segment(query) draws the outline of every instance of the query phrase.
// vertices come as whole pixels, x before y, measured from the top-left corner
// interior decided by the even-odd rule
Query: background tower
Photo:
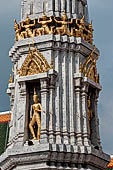
[[[99,125],[97,109],[97,104],[99,92],[101,88],[99,81],[99,75],[97,74],[96,63],[99,55],[99,51],[93,44],[93,32],[92,23],[88,21],[87,1],[83,0],[61,0],[27,1],[23,0],[22,3],[21,20],[19,25],[15,19],[15,26],[16,36],[15,43],[10,52],[10,56],[13,63],[13,71],[7,91],[10,97],[11,108],[12,114],[10,126],[10,133],[7,151],[1,156],[1,167],[4,169],[61,169],[89,169],[96,170],[105,168],[109,160],[109,156],[103,153],[100,142],[99,129]],[[33,115],[32,107],[34,103],[33,99],[34,87],[39,98],[42,108],[40,115],[41,119],[41,125],[40,140],[32,140],[32,135],[29,128],[29,124]],[[37,132],[38,127],[34,125],[34,131]]]

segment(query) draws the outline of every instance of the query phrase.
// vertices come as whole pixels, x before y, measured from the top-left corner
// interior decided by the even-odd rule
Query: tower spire
[[[22,18],[20,19],[24,19],[25,18],[27,14],[35,17],[37,16],[41,16],[44,11],[48,16],[53,16],[53,15],[58,17],[62,15],[60,14],[65,10],[68,16],[69,17],[78,18],[84,16],[85,16],[85,20],[88,21],[88,11],[87,0],[53,0],[35,0],[22,0],[22,10],[21,14]]]
[[[15,26],[16,40],[14,45],[10,52],[10,56],[13,63],[14,70],[13,79],[9,84],[7,92],[9,93],[10,99],[12,117],[10,125],[10,131],[7,151],[0,160],[0,167],[3,169],[32,169],[43,170],[64,169],[62,170],[70,169],[101,170],[105,169],[110,157],[102,152],[99,131],[99,124],[97,108],[98,97],[101,89],[96,64],[99,54],[99,50],[93,44],[93,33],[92,22],[87,23],[88,9],[86,0],[23,0],[22,13],[22,20],[18,25],[15,20]],[[31,43],[33,39],[35,43]],[[31,50],[29,47],[32,45]]]

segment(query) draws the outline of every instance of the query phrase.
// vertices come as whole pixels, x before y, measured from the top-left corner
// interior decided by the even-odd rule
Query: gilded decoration
[[[12,67],[12,73],[10,75],[9,82],[10,83],[8,84],[13,83],[13,81],[14,69]]]
[[[41,123],[41,117],[40,112],[42,111],[42,107],[40,103],[39,104],[39,99],[37,93],[36,94],[36,89],[34,89],[34,93],[33,97],[34,103],[31,107],[30,118],[31,119],[29,124],[29,128],[31,133],[33,137],[33,140],[39,140],[40,138]],[[36,137],[35,133],[34,126],[36,122],[37,126],[38,126],[37,135]],[[33,114],[32,112],[33,110]]]
[[[80,19],[68,19],[66,14],[64,10],[64,12],[61,18],[60,17],[56,17],[52,16],[51,17],[47,17],[45,13],[43,13],[42,17],[41,17],[37,19],[31,20],[28,15],[25,20],[26,21],[23,21],[19,24],[17,24],[16,20],[14,20],[14,24],[15,32],[16,36],[15,41],[19,41],[18,40],[32,37],[41,36],[39,35],[54,34],[66,35],[70,36],[81,37],[86,41],[91,44],[93,44],[93,33],[92,22],[86,24],[84,16]]]
[[[30,75],[37,74],[45,72],[49,71],[48,70],[53,68],[53,64],[52,61],[50,67],[47,61],[43,55],[42,55],[34,46],[32,50],[29,49],[29,53],[26,58],[20,70],[18,70],[19,76],[25,76]]]
[[[81,62],[80,65],[80,70],[79,68],[80,72],[84,73],[84,75],[92,80],[97,83],[99,83],[99,76],[97,72],[96,63],[97,59],[98,61],[98,56],[94,57],[95,56],[94,52],[95,54],[96,47],[96,45],[89,56],[88,56],[83,65],[82,64]]]
[[[11,73],[10,76],[9,83],[13,83],[13,78]]]

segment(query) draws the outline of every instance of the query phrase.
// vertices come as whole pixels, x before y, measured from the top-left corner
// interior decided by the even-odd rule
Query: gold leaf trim
[[[44,56],[35,48],[33,46],[33,50],[31,50],[33,51],[29,50],[29,53],[26,58],[23,64],[22,65],[21,69],[19,71],[18,69],[19,76],[25,76],[30,75],[37,74],[41,73],[46,72],[50,69],[51,69],[51,68],[48,63]]]

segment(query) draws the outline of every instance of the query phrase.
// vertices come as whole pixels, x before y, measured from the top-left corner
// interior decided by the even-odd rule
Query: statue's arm
[[[74,23],[73,22],[73,17],[69,23],[70,24]]]
[[[21,22],[21,27],[24,28],[24,24],[25,23]]]
[[[47,21],[47,23],[51,23],[52,21],[52,17],[49,18],[51,19]]]
[[[78,19],[75,20],[77,26],[79,27],[78,21],[80,20]]]
[[[42,107],[40,103],[38,104],[39,106],[38,111],[41,112],[42,111]]]
[[[34,27],[36,24],[36,19],[34,19]]]
[[[41,23],[40,18],[38,18],[38,23],[41,24],[42,24],[42,21]]]
[[[36,19],[34,19],[34,23],[29,25],[32,27],[36,25]]]
[[[55,22],[61,24],[62,22],[63,21],[59,21],[55,19],[55,16],[54,18]]]

